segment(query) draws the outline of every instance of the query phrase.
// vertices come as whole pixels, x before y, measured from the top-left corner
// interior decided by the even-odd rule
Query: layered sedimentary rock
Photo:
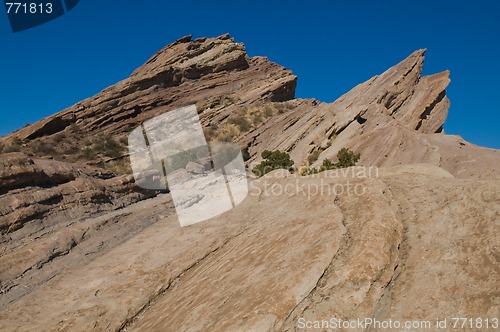
[[[52,116],[20,130],[14,135],[22,140],[46,136],[63,131],[70,131],[70,125],[76,124],[80,132],[89,135],[104,131],[118,134],[129,131],[145,120],[180,106],[195,104],[201,109],[216,109],[233,104],[250,104],[258,102],[290,100],[295,96],[296,76],[284,68],[262,57],[248,58],[243,44],[237,43],[227,34],[216,38],[199,38],[191,41],[191,36],[184,37],[160,50],[143,65],[134,71],[130,77],[104,90],[100,93]]]
[[[97,168],[60,162],[52,160],[33,159],[21,153],[0,154],[0,180],[2,184],[0,195],[0,230],[7,234],[2,238],[2,242],[39,232],[45,228],[61,223],[65,223],[70,219],[78,220],[95,214],[117,209],[146,198],[154,196],[155,192],[142,190],[135,185],[131,175],[116,177],[113,173]],[[20,232],[11,233],[22,228]]]
[[[126,79],[69,108],[0,139],[0,149],[22,151],[0,154],[0,331],[169,331],[199,330],[216,331],[301,331],[301,322],[340,319],[416,320],[433,322],[446,317],[500,317],[498,288],[500,206],[499,151],[478,147],[443,131],[449,105],[446,95],[450,72],[421,76],[425,50],[417,50],[399,64],[357,86],[331,104],[294,98],[296,78],[290,71],[262,57],[248,57],[243,46],[226,35],[215,38],[182,38],[162,49]],[[139,189],[131,174],[119,175],[109,165],[127,159],[126,137],[130,131],[154,116],[195,103],[208,141],[234,141],[242,147],[249,167],[259,160],[263,149],[288,151],[297,166],[318,166],[324,158],[333,159],[343,146],[361,153],[360,167],[308,176],[276,172],[259,179],[249,178],[249,194],[243,202],[231,210],[210,220],[181,228],[169,193]],[[205,163],[189,163],[175,174],[181,179],[204,177]],[[207,176],[205,186],[214,182]]]
[[[297,165],[307,165],[307,156],[316,151],[321,152],[313,166],[317,166],[324,158],[333,159],[341,148],[346,147],[361,153],[361,164],[368,166],[390,166],[424,162],[445,168],[458,177],[497,177],[500,154],[497,150],[482,148],[469,143],[456,136],[444,135],[443,128],[449,105],[445,89],[450,81],[448,71],[428,76],[421,76],[425,50],[418,50],[397,65],[359,85],[331,104],[321,103],[314,101],[304,100],[292,111],[277,116],[256,130],[241,138],[241,143],[251,145],[250,151],[258,162],[258,152],[267,149],[271,150],[278,149],[289,152]]]
[[[253,183],[248,198],[234,209],[209,221],[180,228],[167,195],[140,202],[115,213],[73,224],[33,242],[20,243],[2,256],[4,267],[7,258],[18,263],[2,271],[3,276],[17,281],[2,297],[0,312],[0,329],[5,330],[75,330],[162,331],[197,330],[226,331],[230,330],[285,331],[303,330],[299,323],[335,319],[351,320],[369,318],[402,322],[412,320],[435,322],[443,317],[498,317],[500,310],[497,275],[498,271],[499,180],[472,180],[456,179],[449,173],[434,166],[422,164],[371,171],[355,167],[343,173],[327,172],[314,176],[280,175],[278,170]],[[30,270],[24,271],[34,258],[48,251],[56,243],[59,257],[44,259]],[[137,231],[137,220],[149,226]],[[287,187],[287,192],[278,193],[277,189]]]
[[[105,133],[122,138],[124,143],[129,132],[148,119],[181,106],[196,104],[208,139],[236,141],[250,152],[249,163],[260,160],[260,152],[266,149],[280,149],[290,153],[297,166],[308,164],[308,156],[316,151],[320,154],[315,166],[326,158],[333,159],[343,146],[361,152],[361,165],[387,166],[423,162],[441,166],[459,177],[484,177],[497,176],[494,170],[500,159],[498,151],[474,146],[457,137],[445,135],[443,129],[450,103],[445,93],[449,82],[449,71],[421,77],[425,50],[417,50],[400,63],[354,88],[331,104],[310,100],[294,99],[296,78],[290,71],[262,57],[247,57],[243,44],[237,43],[226,34],[217,38],[200,38],[192,40],[190,36],[182,38],[159,51],[128,78],[106,89],[99,94],[0,140],[6,144],[14,139],[29,143],[38,139],[45,142],[58,134],[64,133],[65,141],[56,144],[62,145],[85,141],[90,144],[97,133]],[[109,158],[95,156],[86,162],[96,164],[109,162]],[[127,160],[127,150],[124,144],[121,148],[121,160]],[[63,158],[68,157],[65,152],[61,152]],[[69,150],[74,154],[78,147]]]

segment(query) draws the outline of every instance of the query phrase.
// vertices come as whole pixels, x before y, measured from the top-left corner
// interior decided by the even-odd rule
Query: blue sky
[[[311,97],[330,102],[360,83],[396,64],[416,49],[427,47],[424,75],[450,69],[452,82],[447,91],[452,106],[444,129],[447,133],[460,135],[472,143],[500,149],[499,111],[500,63],[500,1],[421,1],[409,3],[398,1],[209,1],[171,2],[158,0],[125,1],[121,0],[81,0],[77,7],[60,18],[38,27],[15,34],[11,32],[5,12],[0,7],[0,136],[54,113],[96,93],[126,77],[163,46],[187,34],[212,37],[229,32],[238,42],[244,42],[250,55],[263,55],[292,70],[299,78],[296,97]]]

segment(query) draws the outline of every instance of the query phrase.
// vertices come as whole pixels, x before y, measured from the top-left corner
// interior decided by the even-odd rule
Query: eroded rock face
[[[10,142],[14,139],[23,143],[42,138],[47,139],[64,133],[64,140],[53,145],[63,145],[70,142],[79,149],[71,153],[79,154],[85,146],[82,142],[93,141],[98,134],[109,134],[113,137],[125,138],[130,131],[146,120],[175,108],[195,103],[202,112],[202,120],[207,127],[225,118],[237,107],[259,103],[292,99],[295,92],[296,78],[290,71],[262,57],[248,58],[243,44],[237,43],[228,34],[215,38],[200,38],[192,40],[191,36],[183,37],[159,51],[128,78],[73,106],[16,132],[8,137],[0,138],[0,142]],[[35,151],[27,151],[32,157],[22,153],[2,154],[0,158],[0,199],[4,204],[0,213],[0,231],[21,229],[27,222],[36,220],[40,223],[48,214],[73,205],[80,214],[87,210],[78,206],[90,204],[88,212],[107,210],[131,203],[155,193],[149,192],[140,192],[129,175],[111,179],[117,175],[94,167],[85,166],[82,162],[76,164],[38,158]],[[87,163],[92,165],[103,163],[109,158],[96,157]],[[189,171],[202,172],[199,167]],[[121,158],[128,159],[124,153]]]
[[[237,43],[226,34],[217,38],[199,38],[194,40],[189,36],[182,38],[159,51],[128,78],[106,89],[99,94],[0,140],[7,142],[13,138],[27,140],[37,137],[51,137],[57,131],[64,133],[67,141],[80,142],[86,138],[91,141],[97,133],[107,133],[126,140],[126,135],[141,123],[155,116],[182,106],[196,104],[208,140],[234,140],[249,151],[248,164],[260,161],[260,154],[264,149],[288,151],[297,167],[308,164],[308,155],[320,151],[315,167],[325,158],[335,159],[337,152],[344,147],[361,152],[361,165],[390,166],[423,162],[443,167],[459,177],[485,177],[498,176],[499,153],[490,149],[478,148],[458,138],[444,135],[443,128],[450,102],[446,96],[446,88],[450,82],[448,71],[422,77],[425,49],[415,51],[400,63],[354,88],[331,104],[321,103],[315,100],[294,99],[296,78],[291,72],[263,57],[247,57],[243,44]],[[127,158],[125,145],[120,158]],[[101,158],[90,162],[107,162]],[[253,112],[260,107],[261,112]]]
[[[126,79],[69,108],[0,140],[25,143],[64,132],[64,141],[80,143],[101,133],[124,137],[145,120],[176,108],[196,103],[203,126],[219,140],[234,140],[244,149],[248,165],[257,162],[263,149],[288,151],[297,166],[307,164],[309,154],[320,151],[315,167],[325,158],[333,159],[343,146],[361,153],[360,165],[381,167],[380,172],[362,167],[351,168],[337,175],[331,171],[308,177],[275,172],[250,182],[248,197],[235,208],[208,221],[181,228],[169,194],[139,190],[131,175],[120,176],[90,164],[105,160],[72,163],[41,158],[35,153],[0,154],[0,294],[0,330],[87,331],[91,330],[140,331],[226,330],[287,331],[299,330],[299,317],[308,320],[365,318],[433,321],[445,317],[500,317],[498,294],[500,204],[498,171],[500,152],[478,147],[442,132],[449,105],[445,89],[449,83],[448,72],[421,77],[425,50],[418,50],[393,68],[357,86],[330,105],[313,100],[294,99],[296,77],[289,71],[263,57],[248,57],[243,46],[225,35],[213,39],[184,37],[162,49]],[[189,165],[170,175],[181,183],[203,178],[203,186],[212,186],[215,180],[205,174],[211,162]],[[162,179],[156,170],[148,176]],[[191,186],[194,197],[200,187]]]
[[[156,193],[141,190],[134,185],[132,176],[115,177],[113,173],[101,169],[49,160],[33,159],[21,153],[0,154],[0,181],[1,185],[0,202],[0,231],[8,234],[24,227],[23,231],[19,231],[14,235],[6,235],[1,242],[14,238],[18,238],[35,233],[49,226],[70,218],[81,219],[97,213],[116,209],[151,196]]]
[[[260,162],[260,151],[277,149],[289,152],[296,166],[307,165],[307,156],[316,151],[321,152],[313,166],[318,167],[325,158],[335,160],[337,152],[342,148],[346,147],[361,153],[360,164],[367,166],[393,166],[402,164],[427,163],[445,168],[457,177],[472,178],[497,177],[500,154],[496,150],[477,147],[456,136],[444,135],[443,128],[449,106],[449,101],[445,90],[450,81],[448,71],[428,76],[421,76],[425,50],[417,50],[400,63],[383,73],[357,86],[331,104],[307,100],[300,101],[293,110],[273,117],[260,127],[239,138],[240,146],[250,145],[251,162]]]
[[[63,131],[71,135],[69,126],[74,123],[83,135],[93,135],[97,132],[110,132],[115,134],[129,131],[144,121],[174,108],[191,104],[197,104],[199,109],[221,108],[230,104],[247,104],[270,101],[284,101],[294,98],[296,78],[290,71],[262,57],[248,58],[243,44],[237,43],[228,34],[215,38],[200,38],[193,40],[188,36],[182,38],[160,50],[143,65],[134,71],[130,77],[104,90],[99,94],[19,131],[14,135],[22,140],[46,136]]]
[[[434,166],[421,164],[385,169],[379,173],[357,167],[342,173],[325,172],[317,176],[304,177],[271,173],[251,184],[251,193],[243,203],[227,213],[209,221],[181,228],[166,196],[144,201],[109,215],[70,225],[38,240],[7,248],[6,256],[19,263],[1,271],[1,277],[16,281],[2,298],[0,326],[2,330],[25,329],[31,327],[48,331],[64,329],[87,331],[91,329],[139,331],[185,330],[236,331],[253,329],[257,331],[300,331],[299,318],[312,321],[334,318],[351,319],[373,317],[379,320],[418,320],[435,322],[437,318],[457,315],[497,317],[500,312],[495,271],[498,267],[498,236],[500,197],[500,181],[494,179],[473,181],[456,179],[447,172]],[[138,218],[149,225],[139,231],[133,227]],[[52,249],[60,258],[47,260],[43,255]],[[132,235],[124,243],[120,240],[129,230]],[[102,240],[109,244],[106,250],[98,249]],[[34,268],[23,274],[23,269],[34,264]],[[289,189],[278,194],[278,186]],[[37,255],[25,255],[31,251]]]

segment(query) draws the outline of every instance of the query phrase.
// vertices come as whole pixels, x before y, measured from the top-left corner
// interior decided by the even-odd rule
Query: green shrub
[[[338,168],[341,168],[336,164],[332,162],[332,161],[328,159],[324,159],[321,167],[320,168],[321,171],[330,170]]]
[[[360,153],[355,153],[345,148],[343,148],[338,152],[337,156],[339,160],[337,164],[338,168],[344,168],[348,167],[355,166],[360,157]]]
[[[355,166],[360,157],[360,153],[355,153],[343,147],[337,154],[339,162],[335,163],[328,159],[324,159],[321,167],[318,169],[312,167],[306,168],[301,170],[301,175],[308,175],[317,174],[324,171]],[[308,156],[311,157],[312,155]]]
[[[278,110],[278,114],[282,114],[288,111],[289,110],[293,109],[294,107],[291,103],[287,102],[282,102],[284,103],[276,103],[274,104],[276,109]]]
[[[264,150],[261,155],[264,160],[258,165],[253,168],[252,172],[258,176],[262,176],[276,169],[286,169],[293,173],[293,166],[294,164],[290,157],[288,153],[279,151],[280,150],[272,151]]]
[[[312,167],[308,167],[306,168],[302,168],[301,171],[300,175],[304,176],[316,174],[320,172],[320,170],[316,168]]]

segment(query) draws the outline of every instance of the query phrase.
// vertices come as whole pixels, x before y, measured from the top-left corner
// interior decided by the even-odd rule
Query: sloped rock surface
[[[307,165],[308,156],[315,151],[320,152],[316,167],[324,158],[333,159],[341,148],[345,147],[361,152],[361,165],[390,166],[423,162],[444,167],[458,177],[483,177],[498,176],[499,153],[495,150],[479,148],[458,138],[445,135],[443,129],[450,103],[446,95],[446,88],[450,82],[448,71],[422,77],[425,49],[415,51],[400,63],[354,88],[330,104],[309,100],[294,99],[296,78],[291,72],[263,57],[247,57],[243,44],[237,43],[227,35],[215,38],[200,38],[192,40],[191,36],[184,37],[160,50],[128,78],[106,89],[99,94],[0,140],[8,142],[15,138],[25,141],[39,137],[50,138],[57,132],[63,132],[68,142],[94,137],[96,132],[111,134],[125,139],[127,134],[145,120],[181,106],[196,104],[208,139],[236,141],[243,148],[248,148],[249,164],[260,160],[260,151],[278,149],[289,152],[297,166]],[[127,158],[126,147],[122,147],[122,160]],[[94,163],[108,161],[99,157]]]
[[[345,319],[366,318],[433,321],[446,317],[500,317],[498,286],[500,204],[498,170],[500,154],[497,150],[481,148],[442,131],[450,103],[446,96],[450,72],[421,76],[425,50],[417,50],[399,64],[357,86],[330,105],[313,100],[294,99],[296,77],[289,71],[263,57],[248,57],[243,46],[225,35],[213,39],[184,37],[162,49],[126,79],[61,112],[0,139],[0,143],[15,143],[24,153],[0,154],[0,331],[137,331],[233,330],[280,331],[299,331],[298,320]],[[333,159],[343,146],[361,153],[360,167],[308,177],[274,173],[250,182],[250,195],[238,207],[208,221],[180,228],[169,194],[139,190],[130,175],[121,176],[93,165],[127,158],[126,151],[115,157],[99,154],[83,163],[45,159],[46,150],[26,151],[33,141],[82,146],[101,132],[121,139],[147,119],[188,104],[196,104],[208,140],[236,141],[244,149],[248,165],[258,162],[263,149],[288,151],[297,166],[308,165],[308,157],[316,151],[319,156],[312,166],[318,166],[324,158]],[[207,165],[195,164],[174,174],[182,182],[201,176],[209,186],[213,181],[201,171]],[[368,166],[383,167],[374,174]]]
[[[200,111],[203,123],[208,127],[228,117],[234,109],[262,103],[288,100],[294,98],[296,78],[291,72],[263,57],[248,58],[242,43],[236,43],[228,34],[215,38],[200,38],[192,40],[191,36],[184,37],[160,50],[143,65],[133,72],[130,77],[67,109],[0,139],[0,143],[18,142],[22,147],[41,139],[43,144],[53,141],[54,146],[66,147],[69,143],[75,151],[61,155],[67,159],[90,148],[85,142],[93,142],[99,134],[125,138],[128,133],[144,121],[174,108],[196,103]],[[117,177],[116,173],[85,165],[82,161],[75,163],[44,159],[45,155],[29,150],[24,153],[2,154],[0,158],[0,201],[4,204],[0,210],[0,230],[8,233],[29,224],[37,229],[44,227],[42,221],[54,212],[58,221],[62,211],[74,211],[73,215],[95,213],[124,206],[155,194],[151,192],[142,192],[135,185],[131,175]],[[96,166],[114,159],[97,155],[85,163]],[[116,159],[128,159],[126,146],[121,146],[122,155]],[[93,151],[98,154],[103,151]]]
[[[450,81],[448,71],[428,76],[421,76],[425,50],[417,50],[400,63],[383,73],[357,86],[331,104],[319,103],[317,101],[303,100],[291,111],[275,116],[259,128],[239,138],[240,145],[250,145],[251,162],[258,162],[260,158],[260,151],[277,149],[289,152],[296,166],[307,165],[307,156],[316,151],[321,152],[313,166],[318,166],[325,159],[335,159],[338,151],[342,148],[346,147],[361,153],[360,164],[367,166],[393,166],[402,164],[427,163],[445,168],[457,177],[470,178],[479,178],[498,177],[498,164],[500,164],[500,154],[497,150],[481,148],[467,142],[459,137],[444,135],[443,128],[449,106],[449,101],[445,90]]]
[[[19,238],[70,218],[80,218],[103,211],[113,210],[154,195],[156,193],[141,190],[135,186],[132,176],[125,176],[117,177],[112,173],[101,169],[49,160],[33,159],[21,153],[0,154],[0,181],[1,185],[0,202],[0,231],[7,233],[0,243],[13,238]],[[21,228],[24,229],[12,235],[7,234]]]
[[[500,307],[497,302],[498,236],[494,230],[499,227],[499,180],[477,181],[455,179],[443,170],[428,165],[400,166],[376,174],[361,168],[353,168],[342,174],[326,172],[314,177],[277,176],[274,172],[250,185],[252,192],[245,202],[225,214],[206,222],[181,228],[167,206],[159,204],[165,197],[144,201],[126,209],[128,214],[146,219],[157,213],[165,216],[126,241],[98,253],[90,260],[84,260],[83,244],[97,234],[87,237],[60,259],[55,259],[41,266],[41,271],[64,264],[67,254],[81,263],[65,269],[24,296],[0,309],[0,327],[4,330],[85,330],[169,331],[200,330],[223,331],[233,330],[288,331],[299,330],[298,319],[303,318],[310,321],[333,318],[351,319],[369,317],[405,320],[428,320],[459,315],[498,317]],[[82,224],[71,225],[66,231],[81,229],[99,221],[91,219]],[[303,189],[277,195],[277,186]],[[129,228],[124,215],[118,222]],[[348,191],[349,184],[359,191]]]
[[[282,101],[292,99],[295,93],[296,77],[288,70],[261,57],[248,58],[243,44],[237,43],[227,34],[216,38],[199,38],[191,41],[191,36],[184,37],[160,50],[143,65],[134,71],[130,77],[104,90],[99,94],[17,132],[15,136],[22,140],[46,136],[63,131],[70,132],[70,125],[74,123],[84,135],[92,135],[98,131],[117,133],[128,132],[142,122],[171,109],[191,104],[197,104],[202,109],[230,104],[244,104],[269,101]]]

